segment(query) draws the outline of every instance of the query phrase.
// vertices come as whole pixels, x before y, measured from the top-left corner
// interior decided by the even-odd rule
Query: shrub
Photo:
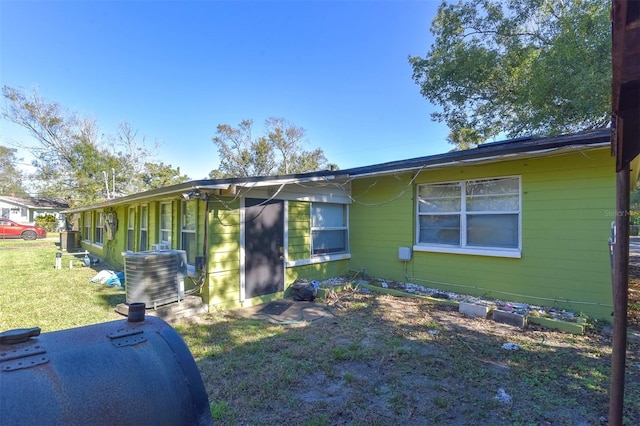
[[[58,222],[55,216],[51,214],[47,214],[40,216],[36,217],[35,221],[36,225],[45,228],[48,232],[52,232],[58,229]]]

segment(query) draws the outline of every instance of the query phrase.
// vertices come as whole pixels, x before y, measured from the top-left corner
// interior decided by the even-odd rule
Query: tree
[[[153,170],[160,172],[164,176],[160,180],[168,178],[167,173],[171,171],[176,172],[172,177],[177,179],[181,179],[179,168],[173,170],[170,165],[165,165],[162,163],[149,162],[149,159],[155,156],[160,144],[156,141],[151,149],[147,147],[145,137],[139,138],[137,130],[133,129],[130,123],[123,121],[119,126],[114,144],[120,148],[118,152],[120,159],[125,163],[121,166],[128,171],[129,176],[121,185],[121,191],[124,195],[146,189],[150,187],[145,183],[145,179],[153,179]]]
[[[425,57],[409,56],[409,62],[413,70],[413,79],[419,86],[423,96],[442,109],[432,114],[434,120],[446,123],[450,128],[449,142],[463,149],[501,134],[513,137],[534,134],[544,135],[571,132],[607,126],[610,120],[611,43],[608,0],[463,0],[456,4],[441,3],[431,27],[435,40]]]
[[[141,178],[146,190],[156,189],[185,182],[189,180],[189,176],[180,174],[180,168],[173,169],[171,165],[166,165],[161,162],[159,163],[144,163],[145,171],[141,174]]]
[[[309,172],[323,169],[328,164],[322,149],[318,148],[312,151],[305,151],[302,147],[306,132],[304,128],[298,127],[282,118],[270,117],[265,122],[265,135],[254,138],[252,132],[253,120],[247,119],[240,122],[236,129],[227,124],[218,124],[216,134],[211,141],[219,148],[220,164],[219,168],[210,172],[209,176],[213,178],[236,177],[265,176],[276,174],[291,174]]]
[[[294,174],[320,170],[327,166],[327,160],[321,148],[317,148],[312,151],[305,151],[302,147],[306,132],[304,128],[296,126],[282,118],[271,117],[266,120],[265,124],[268,132],[267,137],[268,140],[280,159],[280,163],[277,170],[277,174]]]
[[[159,181],[170,181],[168,173],[176,170],[161,163],[154,168],[155,163],[147,161],[155,153],[146,147],[144,138],[140,141],[135,130],[126,122],[121,123],[115,137],[100,133],[96,120],[92,118],[69,113],[57,103],[47,102],[35,91],[31,93],[5,86],[2,92],[8,103],[3,113],[3,117],[27,129],[39,144],[32,146],[21,146],[30,152],[35,159],[32,164],[37,168],[34,174],[35,188],[41,196],[62,197],[74,200],[78,205],[89,204],[118,196],[143,190],[149,187],[142,178],[153,181],[152,174],[156,171],[163,173]],[[174,177],[178,180],[182,179],[178,171]]]
[[[23,185],[23,172],[17,167],[17,163],[22,160],[16,157],[17,150],[3,146],[0,146],[0,176],[3,176],[0,180],[0,195],[12,195],[20,197],[28,195]]]

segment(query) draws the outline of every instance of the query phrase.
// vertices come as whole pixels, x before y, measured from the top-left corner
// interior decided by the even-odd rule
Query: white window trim
[[[105,235],[105,229],[104,225],[105,221],[105,217],[103,212],[96,212],[96,218],[93,235],[94,239],[92,245],[99,247],[103,247],[104,243]],[[98,233],[98,228],[102,231],[100,233],[102,241],[97,241]]]
[[[351,259],[351,253],[339,253],[341,254],[325,255],[312,255],[312,257],[308,259],[293,260],[289,260],[285,262],[285,267],[292,267],[309,265],[323,263],[327,262]]]
[[[182,201],[181,209],[180,232],[180,249],[185,251],[185,247],[183,247],[183,234],[187,233],[188,234],[193,234],[196,238],[196,247],[197,245],[197,234],[196,234],[198,223],[198,206],[196,203],[195,216],[195,229],[191,230],[189,229],[185,229],[184,217],[185,211],[183,210],[187,208],[187,202],[197,203],[197,201],[194,200],[190,201]],[[195,274],[195,258],[193,263],[187,263],[188,269],[191,265],[193,267],[193,271]],[[197,255],[197,250],[196,251],[196,257]]]
[[[91,212],[85,212],[83,219],[83,233],[87,232],[87,235],[84,235],[83,241],[90,243],[92,242],[92,231],[93,213]],[[87,214],[89,218],[89,222],[87,226],[87,218]]]
[[[159,214],[160,214],[158,226],[158,240],[162,243],[166,242],[170,242],[172,247],[170,240],[164,240],[162,237],[163,232],[168,232],[170,238],[171,238],[173,223],[173,207],[172,202],[160,202]],[[162,228],[162,205],[169,205],[169,211],[171,216],[170,219],[170,229]]]
[[[145,251],[149,249],[148,244],[149,239],[148,230],[148,212],[149,210],[148,205],[143,205],[139,207],[140,211],[140,217],[138,218],[140,225],[138,236],[138,250],[143,244],[142,232],[144,231],[146,237],[144,240]],[[145,210],[146,214],[143,214],[143,210]]]
[[[349,255],[350,259],[350,244],[349,237],[350,239],[349,214],[349,204],[317,202],[313,202],[309,204],[309,208],[312,209],[314,204],[338,204],[343,206],[343,213],[345,216],[345,225],[340,227],[316,227],[312,226],[313,217],[310,217],[310,255],[312,260],[318,259],[318,262],[314,261],[306,264],[319,263],[336,260],[340,260],[344,259],[343,255]],[[342,230],[346,231],[345,246],[345,250],[344,252],[328,254],[313,254],[313,234],[314,230],[318,231],[323,231]]]
[[[517,258],[522,258],[522,180],[520,175],[512,175],[510,176],[502,176],[468,179],[456,181],[438,182],[423,183],[418,185],[427,185],[453,183],[459,183],[464,187],[467,182],[479,181],[497,179],[517,178],[519,195],[518,200],[518,248],[511,248],[466,246],[466,232],[461,232],[466,229],[466,193],[461,196],[460,222],[460,247],[441,244],[418,243],[420,234],[419,221],[419,204],[416,187],[415,205],[416,225],[415,235],[416,243],[413,247],[413,251],[472,255],[496,257]],[[500,211],[490,213],[500,214]],[[513,214],[515,212],[505,212]],[[465,214],[461,214],[464,210]]]
[[[413,246],[413,250],[417,252],[427,252],[442,253],[459,254],[472,255],[496,257],[521,258],[521,249],[492,249],[472,247],[463,248],[459,247],[454,247],[442,245],[434,245],[420,244]]]
[[[135,231],[136,211],[135,207],[127,207],[127,224],[126,241],[125,246],[128,248],[130,244],[135,252]],[[130,235],[133,235],[133,240],[132,245],[130,239]],[[133,211],[133,221],[131,221],[131,214]]]

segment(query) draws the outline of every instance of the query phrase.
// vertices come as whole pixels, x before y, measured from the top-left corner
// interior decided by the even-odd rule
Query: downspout
[[[203,245],[203,249],[202,253],[203,257],[201,275],[202,273],[202,287],[208,278],[208,239],[209,217],[209,197],[207,196],[205,200],[205,217],[204,226]]]
[[[205,200],[205,209],[204,228],[203,235],[202,258],[202,269],[198,271],[199,277],[197,284],[193,278],[190,279],[196,284],[196,287],[192,289],[185,293],[185,295],[191,295],[196,293],[201,294],[202,290],[207,279],[207,260],[208,232],[209,222],[208,218],[209,212],[209,200],[208,195]],[[196,262],[196,268],[198,263]]]
[[[202,251],[204,259],[203,260],[203,271],[206,271],[207,257],[208,237],[208,233],[209,219],[208,221],[209,213],[209,197],[207,197],[205,201],[205,221],[204,226],[203,247],[203,251]]]

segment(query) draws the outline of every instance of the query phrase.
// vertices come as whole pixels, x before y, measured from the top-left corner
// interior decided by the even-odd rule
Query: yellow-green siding
[[[165,202],[171,202],[172,210],[172,229],[171,234],[172,248],[177,249],[181,246],[181,212],[182,205],[179,200],[163,200],[134,204],[126,204],[91,211],[92,225],[95,230],[96,217],[100,212],[116,214],[118,226],[112,238],[108,240],[105,227],[103,246],[93,243],[82,242],[82,247],[112,266],[120,269],[124,267],[124,259],[122,255],[127,247],[129,208],[134,208],[135,212],[134,237],[135,241],[134,246],[137,252],[140,248],[141,205],[147,206],[148,211],[147,228],[147,250],[151,249],[152,244],[159,243],[159,221],[160,203]],[[205,203],[200,201],[192,201],[198,203],[198,217],[196,233],[196,241],[198,256],[202,255],[204,221]],[[84,214],[81,214],[80,230],[84,230]],[[93,241],[93,232],[91,237]]]
[[[207,287],[204,293],[205,301],[211,305],[235,306],[240,300],[240,216],[239,203],[235,202],[231,205],[225,205],[217,203],[210,203],[208,238],[208,252],[207,256],[208,266],[208,280]]]
[[[310,203],[306,202],[298,202],[290,201],[288,204],[288,260],[298,260],[310,258],[311,252],[310,243],[311,245],[310,226],[311,221],[310,216]]]
[[[615,219],[615,185],[614,162],[607,147],[568,153],[559,153],[527,159],[503,159],[494,163],[450,165],[420,171],[416,177],[413,171],[351,180],[352,203],[349,208],[349,234],[350,256],[336,256],[341,260],[323,261],[311,256],[311,202],[287,200],[285,290],[298,278],[322,280],[360,270],[372,276],[414,283],[445,290],[562,308],[608,319],[611,312],[611,275],[608,242],[611,222]],[[416,242],[416,187],[421,184],[500,177],[519,176],[521,183],[521,258],[494,257],[483,255],[438,253],[413,249]],[[252,304],[280,297],[281,293],[244,301],[241,293],[242,267],[241,215],[239,199],[229,197],[220,201],[196,200],[198,213],[196,235],[197,255],[206,257],[206,275],[201,295],[210,306],[231,307]],[[160,203],[172,202],[172,249],[180,248],[182,201],[177,193],[174,197],[107,207],[102,211],[116,214],[119,226],[112,239],[105,238],[103,246],[84,242],[82,247],[116,268],[123,268],[123,252],[127,248],[128,208],[135,208],[135,251],[140,249],[140,215],[142,205],[148,208],[148,251],[159,239]],[[412,247],[412,258],[406,265],[398,259],[398,247]],[[91,211],[93,237],[99,208]],[[84,231],[84,214],[80,214],[79,231]]]
[[[288,260],[293,261],[306,260],[311,259],[311,203],[299,201],[288,201]],[[349,260],[339,260],[288,267],[285,271],[285,288],[291,285],[297,279],[320,280],[343,275],[347,272],[349,264]]]
[[[351,269],[363,269],[370,275],[415,283],[445,290],[563,308],[603,318],[610,317],[612,301],[608,240],[615,210],[615,185],[614,164],[607,148],[574,153],[481,165],[464,165],[424,171],[410,184],[413,175],[409,173],[393,176],[357,180],[353,182],[353,195],[356,201],[351,208],[351,238],[352,256]],[[520,175],[522,187],[522,257],[518,259],[462,254],[452,254],[414,251],[405,274],[404,263],[398,259],[398,247],[415,245],[416,209],[414,198],[416,184]]]

